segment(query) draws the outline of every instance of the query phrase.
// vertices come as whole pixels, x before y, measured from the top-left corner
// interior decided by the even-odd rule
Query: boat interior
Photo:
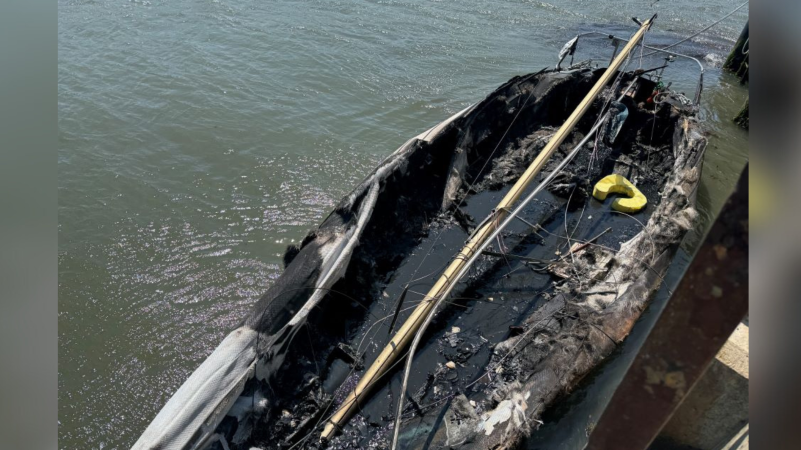
[[[249,380],[241,397],[269,398],[267,410],[243,422],[228,416],[217,429],[234,448],[389,448],[403,364],[396,364],[360,402],[359,411],[341,428],[335,438],[321,447],[319,436],[322,425],[350,391],[396,330],[421,300],[456,253],[585,96],[604,70],[585,68],[543,72],[515,77],[438,129],[412,139],[402,149],[404,163],[381,178],[378,199],[341,280],[332,287],[294,338],[282,366],[269,381]],[[490,391],[493,378],[513,380],[528,368],[521,366],[488,372],[488,364],[502,342],[525,331],[527,318],[547,304],[573,274],[569,267],[583,257],[591,265],[594,253],[570,251],[583,244],[614,251],[640,232],[662,198],[662,192],[676,161],[676,141],[682,133],[681,120],[692,115],[692,105],[661,89],[656,81],[630,73],[619,73],[550,160],[535,183],[545,178],[599,120],[605,121],[585,147],[497,239],[461,283],[427,331],[416,354],[405,401],[401,439],[404,448],[427,448],[456,394]],[[600,179],[612,173],[622,175],[635,184],[649,202],[642,211],[630,214],[612,210],[610,202],[593,199],[593,187]],[[365,193],[354,202],[341,204],[319,228],[352,219]],[[288,248],[284,260],[289,267],[300,250],[321,231],[316,229],[299,247]],[[625,115],[598,114],[609,109],[612,103]],[[289,301],[287,315],[297,309]]]

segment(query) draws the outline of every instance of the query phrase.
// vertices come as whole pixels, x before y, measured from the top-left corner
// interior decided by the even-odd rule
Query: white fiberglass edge
[[[175,393],[161,410],[132,448],[132,450],[194,450],[202,448],[207,444],[214,431],[243,389],[246,382],[253,374],[256,358],[255,343],[258,332],[246,327],[240,327],[229,334],[214,351],[192,374]]]
[[[359,209],[358,218],[356,227],[348,231],[344,237],[336,243],[336,251],[326,252],[323,262],[323,272],[316,284],[316,289],[309,299],[289,323],[290,326],[296,327],[303,323],[310,312],[327,293],[329,288],[344,275],[352,253],[358,242],[364,227],[371,215],[375,206],[379,189],[379,184],[376,180],[371,186]],[[336,259],[331,258],[336,255]]]

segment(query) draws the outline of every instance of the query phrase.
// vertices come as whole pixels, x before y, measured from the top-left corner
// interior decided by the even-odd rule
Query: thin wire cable
[[[516,114],[490,154],[474,178],[472,182],[468,183],[467,194],[474,188],[476,182],[479,178],[504,140],[509,131],[516,121],[533,95],[534,90],[532,89],[522,106],[518,110]],[[436,236],[429,249],[410,277],[414,278],[434,248],[442,234],[442,232]],[[461,148],[465,138],[465,132],[462,130],[459,143],[456,147]],[[543,73],[548,69],[547,67],[527,78],[526,82],[535,76]],[[467,198],[466,194],[456,206],[457,209],[461,207]]]
[[[720,23],[724,20],[731,16],[741,9],[749,4],[749,2],[745,2],[729,13],[724,16],[720,19],[703,29],[686,38],[662,48],[659,50],[666,50],[672,48],[681,44],[707,31]],[[654,51],[644,56],[644,57],[648,57],[658,53],[658,51]]]

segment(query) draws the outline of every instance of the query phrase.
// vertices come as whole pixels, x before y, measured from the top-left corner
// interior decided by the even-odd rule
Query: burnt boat
[[[684,235],[696,222],[694,206],[706,142],[695,118],[697,99],[689,101],[641,71],[618,71],[561,143],[536,177],[544,189],[484,248],[421,337],[408,377],[408,388],[402,393],[403,361],[396,362],[381,373],[343,421],[332,421],[397,330],[423,301],[456,253],[493,215],[493,206],[506,195],[607,71],[579,64],[566,69],[546,70],[509,80],[484,99],[410,140],[390,155],[296,246],[288,247],[284,256],[285,270],[244,319],[172,397],[136,443],[134,449],[273,448],[390,448],[398,422],[398,448],[514,448],[524,436],[536,429],[541,413],[600,363],[626,337],[658,287]],[[648,202],[639,212],[619,212],[593,196],[597,183],[610,175],[624,176]],[[405,405],[399,417],[395,411],[400,397]],[[325,429],[333,430],[321,441]]]

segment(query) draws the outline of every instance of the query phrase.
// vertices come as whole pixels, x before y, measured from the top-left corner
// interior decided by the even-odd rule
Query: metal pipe
[[[610,61],[610,65],[612,61],[613,61],[617,54],[617,52],[619,48],[620,40],[616,39],[613,40],[614,47],[612,55]]]
[[[653,47],[647,45],[643,45],[644,48],[678,57],[689,59],[697,63],[700,70],[699,81],[697,87],[694,103],[696,106],[700,104],[700,98],[703,87],[703,78],[705,70],[701,62],[696,58],[686,55],[666,50]],[[603,36],[616,41],[630,42],[629,40],[612,35],[599,32],[588,32],[577,35],[579,37],[597,35]]]

